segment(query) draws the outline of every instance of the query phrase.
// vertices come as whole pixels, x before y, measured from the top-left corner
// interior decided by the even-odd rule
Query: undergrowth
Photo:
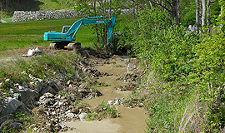
[[[149,120],[147,123],[148,127],[147,132],[220,132],[225,128],[224,107],[224,84],[225,80],[224,75],[224,34],[221,29],[213,29],[213,33],[209,34],[202,34],[198,35],[194,32],[188,33],[185,32],[185,28],[181,26],[171,26],[167,13],[154,8],[140,11],[138,13],[135,25],[130,28],[133,29],[132,33],[128,34],[127,40],[123,42],[132,45],[132,51],[142,60],[146,70],[146,80],[142,79],[143,87],[148,89],[151,92],[145,101],[147,110],[149,111]]]
[[[0,87],[1,88],[1,92],[8,92],[9,89],[16,83],[21,84],[19,85],[29,84],[29,82],[34,82],[38,79],[44,80],[48,78],[54,79],[55,78],[61,78],[66,81],[70,79],[76,79],[74,77],[78,70],[76,67],[76,62],[79,61],[79,57],[74,53],[70,52],[71,53],[58,53],[51,55],[40,56],[31,58],[29,61],[27,61],[23,59],[18,59],[14,61],[10,61],[2,62],[0,66],[0,82],[2,83]]]

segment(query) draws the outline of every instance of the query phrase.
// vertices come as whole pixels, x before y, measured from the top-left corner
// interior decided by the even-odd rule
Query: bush
[[[168,90],[172,93],[178,94],[186,91],[185,89],[188,84],[188,80],[187,77],[189,73],[192,69],[190,61],[195,56],[194,52],[191,48],[197,43],[196,39],[196,35],[194,33],[186,34],[184,28],[185,27],[171,27],[169,23],[167,18],[168,14],[155,9],[152,9],[148,11],[144,11],[140,12],[138,20],[139,24],[137,28],[135,40],[134,48],[137,52],[138,56],[144,59],[148,60],[148,62],[151,67],[150,71],[154,70],[155,74],[160,75],[160,79],[166,81],[163,85]]]
[[[197,58],[193,61],[193,67],[194,71],[190,74],[189,79],[190,77],[190,82],[194,87],[196,89],[201,101],[203,101],[208,104],[209,109],[207,113],[208,115],[209,123],[207,123],[211,126],[206,129],[212,132],[218,132],[219,128],[223,128],[224,127],[225,119],[225,109],[223,103],[224,105],[225,99],[224,89],[225,83],[225,79],[224,75],[225,71],[225,43],[224,34],[221,30],[217,29],[216,28],[215,32],[207,37],[200,43],[194,47],[194,49],[196,53]]]

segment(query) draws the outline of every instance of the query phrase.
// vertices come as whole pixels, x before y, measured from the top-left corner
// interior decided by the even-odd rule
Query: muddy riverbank
[[[85,49],[78,51],[67,51],[63,50],[57,51],[45,51],[46,54],[43,54],[38,57],[14,58],[10,59],[11,63],[15,63],[19,64],[23,60],[29,64],[29,63],[33,62],[35,67],[30,66],[21,69],[18,73],[28,80],[14,83],[15,80],[6,78],[4,81],[0,82],[2,86],[7,83],[9,83],[11,88],[6,93],[2,93],[0,98],[4,99],[2,111],[1,126],[0,130],[6,130],[11,129],[12,125],[18,124],[21,125],[17,130],[21,132],[23,126],[27,132],[85,132],[89,133],[110,132],[116,132],[120,133],[129,132],[143,132],[146,128],[146,121],[148,118],[144,109],[143,99],[135,97],[134,98],[132,93],[142,92],[139,88],[139,82],[142,74],[143,74],[138,65],[139,61],[138,59],[115,55],[113,56],[102,55],[93,50]],[[22,113],[22,117],[27,115],[31,116],[32,122],[14,120],[13,115],[18,111]],[[6,114],[4,110],[8,110],[7,105],[12,105],[10,104],[17,105],[11,114]],[[36,70],[39,67],[43,68],[41,74],[43,74],[42,78],[38,77]],[[54,69],[62,62],[64,62],[58,69]],[[8,65],[7,60],[4,63]]]
[[[118,112],[118,117],[116,118],[111,118],[105,119],[101,121],[77,121],[62,123],[70,127],[76,128],[72,131],[66,131],[69,133],[75,132],[82,133],[137,133],[142,133],[145,131],[147,124],[146,126],[146,121],[148,118],[144,109],[139,107],[132,108],[126,107],[120,104],[118,105],[114,103],[116,108]],[[128,58],[124,59],[118,56],[117,58],[111,59],[110,60],[109,64],[105,64],[101,66],[96,66],[95,68],[99,71],[103,73],[109,73],[110,76],[103,77],[99,77],[98,82],[104,82],[110,85],[106,87],[98,87],[98,88],[103,95],[99,97],[97,97],[93,99],[86,99],[82,100],[83,103],[87,103],[93,107],[97,107],[100,103],[105,102],[109,103],[108,104],[116,98],[121,99],[121,100],[128,97],[131,95],[131,91],[122,91],[118,88],[127,84],[127,83],[122,81],[118,79],[128,72],[128,68],[129,60]],[[129,73],[133,73],[130,70]],[[131,64],[134,65],[136,64]]]

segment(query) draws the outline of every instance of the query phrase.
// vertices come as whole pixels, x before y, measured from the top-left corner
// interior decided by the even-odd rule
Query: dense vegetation
[[[143,65],[146,69],[146,79],[142,79],[143,87],[150,90],[151,94],[146,101],[145,105],[149,113],[148,132],[221,132],[225,127],[224,84],[225,80],[224,75],[225,71],[224,54],[225,50],[224,29],[224,10],[225,2],[222,0],[217,0],[213,3],[209,3],[208,10],[210,11],[207,17],[201,21],[210,20],[201,26],[196,17],[196,4],[200,8],[203,4],[196,0],[197,4],[194,0],[183,0],[185,1],[173,0],[169,1],[165,0],[160,1],[146,0],[137,0],[129,1],[117,0],[106,2],[102,0],[80,0],[76,2],[76,10],[81,10],[91,16],[106,14],[106,9],[114,9],[109,14],[114,14],[117,18],[116,27],[116,31],[123,31],[119,34],[115,35],[114,40],[114,46],[115,50],[127,48],[129,52],[139,57],[143,60]],[[4,24],[0,25],[1,32],[0,36],[3,37],[2,46],[6,47],[8,43],[9,35],[17,35],[19,39],[24,40],[19,35],[34,34],[38,36],[39,40],[34,40],[30,39],[31,44],[36,43],[39,45],[42,43],[41,35],[49,24],[51,31],[54,26],[58,32],[61,27],[62,23],[57,24],[60,20],[47,20],[49,21],[31,22],[12,24]],[[131,15],[119,16],[117,9],[126,8],[132,8],[135,13]],[[84,30],[92,29],[93,34],[97,30],[96,35],[100,35],[105,32],[104,26],[92,26]],[[18,26],[24,25],[24,30],[14,30],[10,32],[3,31],[9,26]],[[191,24],[200,28],[197,32],[186,32],[186,27]],[[29,27],[30,24],[40,25],[38,33],[36,33],[36,29]],[[74,20],[64,20],[63,23],[70,22]],[[104,35],[99,39],[104,41]],[[1,48],[2,51],[10,48]],[[12,43],[20,42],[18,39]],[[92,38],[95,38],[95,35],[91,34]],[[95,12],[90,12],[91,9]],[[18,48],[11,46],[9,47]],[[214,26],[217,28],[212,28]]]
[[[150,119],[148,123],[148,132],[160,132],[164,131],[171,132],[221,132],[224,127],[224,86],[224,35],[223,28],[211,28],[210,32],[207,32],[204,24],[201,29],[200,27],[201,33],[195,32],[186,32],[184,25],[177,25],[175,21],[171,24],[171,17],[168,12],[164,12],[158,8],[147,8],[138,12],[134,26],[131,28],[132,32],[126,34],[127,38],[126,42],[132,45],[133,52],[142,59],[145,64],[147,74],[146,78],[153,77],[157,80],[146,86],[151,90],[152,94],[146,104],[149,111]],[[223,20],[218,15],[216,19]],[[220,6],[225,6],[221,1]],[[212,25],[217,25],[216,20]],[[221,20],[219,24],[224,23]]]

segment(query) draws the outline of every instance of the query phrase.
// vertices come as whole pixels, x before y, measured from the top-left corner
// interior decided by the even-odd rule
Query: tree
[[[1,24],[1,20],[2,10],[2,2],[0,2],[1,13],[0,14],[0,22]]]
[[[196,2],[196,22],[197,34],[199,31],[200,23],[199,18],[200,20],[199,13],[199,0],[195,0]]]
[[[210,27],[211,23],[210,10],[210,0],[207,0],[207,25],[208,33],[210,33]]]
[[[202,0],[202,27],[204,27],[206,23],[206,0]]]
[[[157,0],[150,0],[151,2],[151,4],[152,2],[154,6],[161,8],[166,11],[169,12],[169,13],[171,16],[174,24],[179,26],[180,24],[180,20],[179,9],[179,5],[180,1],[178,0],[161,0],[163,1]]]

